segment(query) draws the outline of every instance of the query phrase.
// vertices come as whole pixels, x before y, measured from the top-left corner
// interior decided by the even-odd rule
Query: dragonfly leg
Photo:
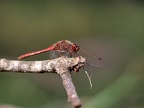
[[[72,58],[72,54],[71,53],[67,51],[68,52],[64,55],[66,56],[70,56],[70,58]]]
[[[55,53],[55,51],[53,51],[51,55],[50,59],[51,61]]]

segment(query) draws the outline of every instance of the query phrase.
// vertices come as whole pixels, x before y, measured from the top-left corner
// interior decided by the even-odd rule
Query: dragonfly
[[[21,59],[26,58],[30,56],[36,55],[42,53],[44,53],[48,51],[56,51],[67,52],[67,56],[69,53],[72,58],[72,53],[76,53],[80,48],[76,43],[73,43],[67,40],[61,40],[63,41],[59,41],[54,44],[53,44],[47,48],[46,48],[42,50],[37,51],[24,54],[18,57],[17,59]],[[61,54],[60,52],[59,55]]]
[[[40,50],[32,52],[27,53],[22,55],[17,58],[18,59],[22,59],[32,56],[42,53],[48,52],[49,51],[53,52],[51,56],[52,59],[52,55],[53,57],[56,52],[57,56],[62,56],[64,54],[66,56],[74,57],[72,56],[75,55],[79,55],[78,52],[80,49],[87,55],[90,56],[86,58],[86,60],[90,60],[89,59],[93,61],[97,61],[98,60],[102,61],[102,60],[101,58],[97,58],[97,60],[94,59],[97,57],[92,57],[94,58],[90,59],[92,56],[90,54],[86,54],[86,52],[80,48],[80,47],[77,43],[73,43],[70,41],[66,40],[63,40],[59,41],[54,44],[53,44],[47,48]],[[85,72],[87,75],[89,79],[90,83],[91,87],[92,86],[90,78],[87,72],[85,70]],[[90,65],[91,65],[91,64],[87,63],[85,64]],[[98,66],[93,64],[92,65],[96,66]]]
[[[27,53],[22,55],[17,58],[18,59],[22,59],[32,56],[42,53],[44,53],[49,51],[53,54],[51,54],[51,58],[53,58],[53,56],[57,57],[58,55],[58,57],[63,55],[66,56],[72,57],[76,55],[78,56],[81,55],[83,56],[84,54],[84,56],[87,60],[88,61],[87,65],[94,66],[99,66],[95,64],[98,64],[94,62],[97,61],[102,61],[102,59],[98,57],[96,57],[82,49],[80,47],[77,43],[73,43],[67,40],[61,40],[63,41],[59,41],[54,44],[53,44],[47,48],[40,50],[32,52]],[[82,54],[79,54],[78,51],[80,50]]]

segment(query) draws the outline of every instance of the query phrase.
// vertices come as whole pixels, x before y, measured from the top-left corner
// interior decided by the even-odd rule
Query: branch
[[[81,57],[72,58],[62,57],[55,59],[51,60],[37,61],[22,61],[14,60],[0,59],[0,72],[13,72],[30,73],[56,73],[60,75],[62,79],[64,87],[65,87],[68,97],[68,102],[72,102],[71,103],[74,107],[75,108],[80,108],[81,104],[81,102],[76,92],[75,87],[72,81],[70,73],[72,71],[78,72],[80,68],[84,66],[85,60],[86,59],[80,56]]]

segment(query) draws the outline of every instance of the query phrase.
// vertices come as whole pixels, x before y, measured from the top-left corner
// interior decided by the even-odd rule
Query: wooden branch
[[[72,79],[70,73],[72,71],[78,72],[80,68],[84,66],[85,60],[85,58],[81,57],[72,58],[68,58],[63,56],[59,58],[51,60],[37,61],[22,61],[14,60],[0,59],[0,72],[13,72],[30,73],[56,73],[60,75],[62,79],[63,83],[64,86],[68,96],[68,101],[69,103],[70,101],[74,108],[80,108],[81,106],[81,102],[79,98],[75,89],[75,87],[72,81]]]

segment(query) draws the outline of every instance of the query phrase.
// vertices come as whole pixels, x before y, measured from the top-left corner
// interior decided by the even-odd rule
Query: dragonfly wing
[[[53,50],[55,51],[50,51],[50,55],[51,59],[53,59],[63,56],[71,57],[70,56],[69,52],[61,50]]]
[[[84,57],[85,59],[86,57],[85,69],[89,71],[93,71],[98,68],[101,67],[102,67],[103,63],[102,59],[100,59],[100,58],[95,55],[97,54],[91,54],[91,53],[86,51],[82,49],[81,49],[77,52],[78,54],[79,55],[80,55]]]

